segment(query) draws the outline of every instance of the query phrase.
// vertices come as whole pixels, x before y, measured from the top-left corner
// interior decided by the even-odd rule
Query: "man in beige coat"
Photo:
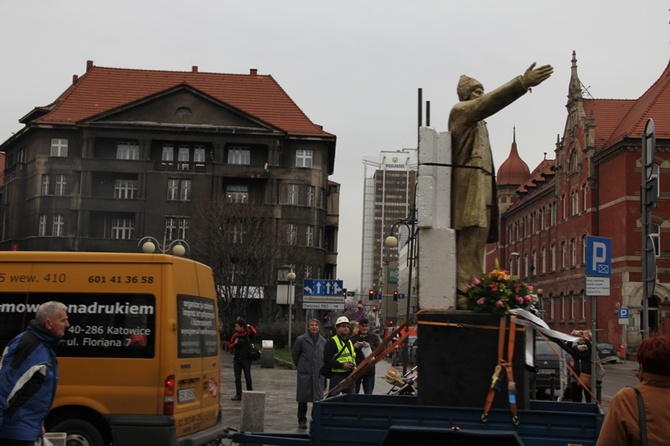
[[[453,107],[450,114],[448,128],[452,136],[452,162],[454,166],[452,176],[452,225],[456,232],[456,247],[458,309],[467,309],[466,292],[473,279],[482,276],[485,244],[498,241],[498,212],[494,166],[486,124],[483,120],[499,111],[523,95],[532,87],[537,86],[552,74],[553,68],[548,65],[536,68],[534,62],[523,75],[516,77],[504,85],[493,91],[485,94],[482,84],[473,78],[461,76],[457,89],[460,102]]]

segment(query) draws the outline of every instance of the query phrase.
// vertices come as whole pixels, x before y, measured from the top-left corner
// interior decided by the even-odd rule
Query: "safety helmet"
[[[338,326],[341,324],[347,323],[345,324],[350,324],[350,322],[348,318],[344,316],[341,316],[336,320],[336,324],[334,325]]]

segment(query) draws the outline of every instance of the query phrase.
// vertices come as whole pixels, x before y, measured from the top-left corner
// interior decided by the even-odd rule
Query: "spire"
[[[570,77],[568,96],[569,102],[574,99],[583,99],[582,94],[582,85],[577,72],[577,64],[576,53],[573,49],[572,55],[571,78]]]
[[[516,130],[514,126],[513,131],[513,140],[508,158],[503,162],[498,170],[497,179],[498,186],[505,185],[520,185],[526,182],[530,176],[530,171],[526,163],[521,158],[519,155],[516,140]]]

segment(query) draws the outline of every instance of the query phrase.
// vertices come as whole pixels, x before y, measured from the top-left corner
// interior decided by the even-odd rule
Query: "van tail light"
[[[174,375],[169,375],[165,381],[164,395],[163,410],[163,415],[173,415],[174,411],[174,405],[175,383],[175,379]]]

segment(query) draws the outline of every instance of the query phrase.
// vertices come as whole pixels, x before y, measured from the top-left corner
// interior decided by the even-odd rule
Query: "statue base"
[[[430,405],[460,407],[484,407],[494,371],[498,361],[498,339],[501,316],[464,311],[428,311],[417,314],[418,339],[418,374],[419,378],[418,401],[419,405]],[[512,366],[517,391],[516,398],[517,408],[524,409],[528,407],[529,399],[529,373],[525,367],[525,341],[527,332],[524,327],[517,326],[515,330],[515,339]],[[509,408],[506,373],[504,369],[500,376],[499,389],[493,401],[492,408]],[[508,317],[503,348],[503,359],[508,360],[509,317]]]

